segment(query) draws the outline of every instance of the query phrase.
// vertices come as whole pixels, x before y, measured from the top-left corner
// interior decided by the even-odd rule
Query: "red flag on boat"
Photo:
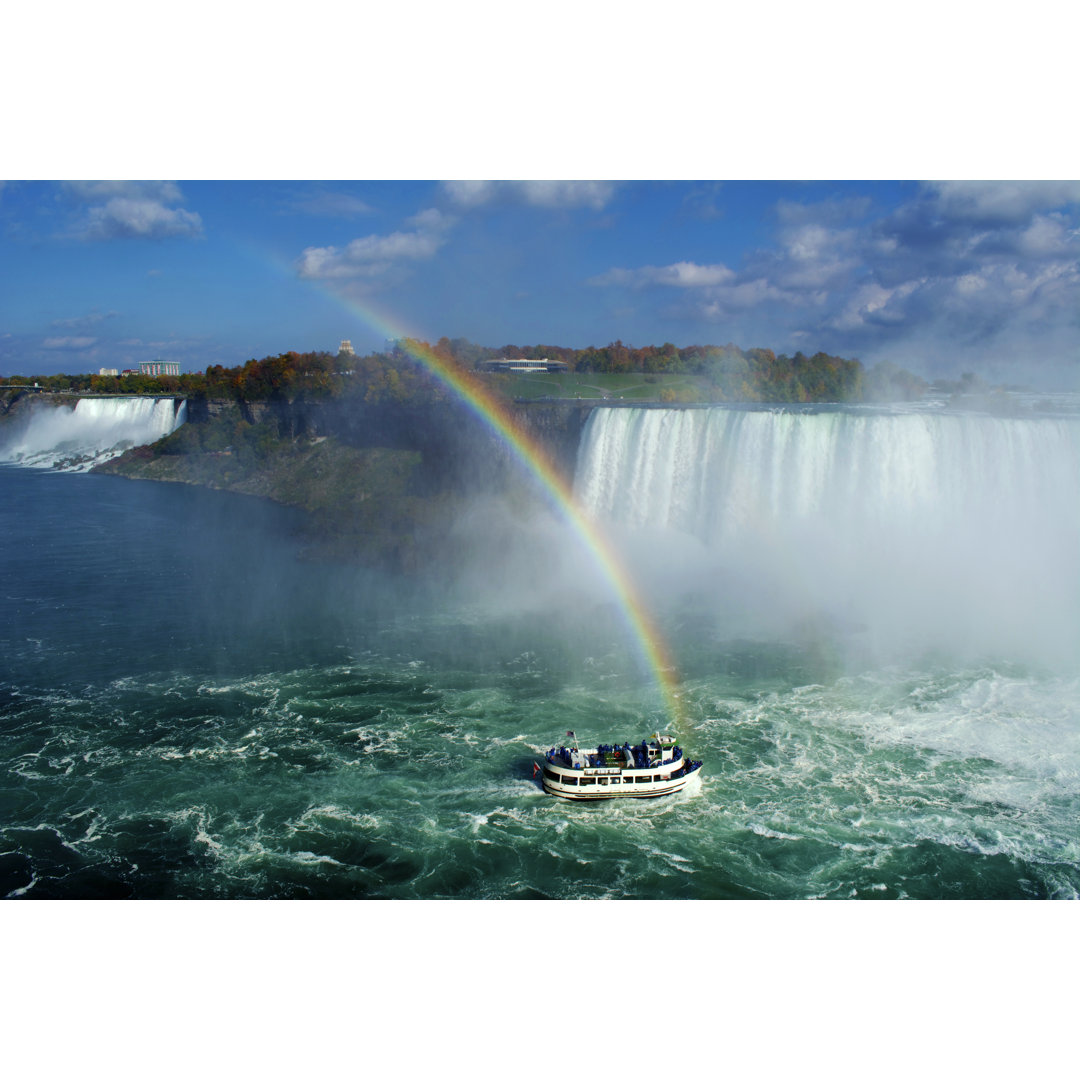
[[[533,762],[533,775],[534,777],[540,773],[540,768],[536,762]]]

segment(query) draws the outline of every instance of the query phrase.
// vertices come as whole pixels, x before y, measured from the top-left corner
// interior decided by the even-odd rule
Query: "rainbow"
[[[323,287],[319,290],[386,338],[395,340],[400,348],[460,398],[484,424],[502,440],[550,496],[556,510],[582,542],[617,599],[637,651],[657,684],[668,718],[681,728],[682,714],[676,667],[666,644],[615,547],[578,502],[570,485],[554,466],[546,450],[535,438],[519,427],[508,407],[481,382],[438,355],[427,343],[422,342],[370,308]]]

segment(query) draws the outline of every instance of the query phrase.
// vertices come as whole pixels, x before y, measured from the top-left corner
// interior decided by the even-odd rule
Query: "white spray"
[[[642,557],[642,572],[670,589],[685,589],[718,609],[738,610],[747,630],[778,619],[788,626],[815,620],[856,629],[876,645],[958,649],[1024,658],[1076,657],[1080,648],[1080,423],[1066,419],[1015,419],[979,415],[815,413],[728,410],[598,409],[584,434],[577,479],[578,494],[594,513],[623,530],[628,544],[648,535],[650,554]]]

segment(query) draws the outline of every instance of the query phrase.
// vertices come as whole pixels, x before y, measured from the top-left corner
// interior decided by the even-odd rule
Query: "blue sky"
[[[325,0],[251,20],[244,5],[195,0],[183,17],[121,0],[91,6],[61,2],[11,10],[0,94],[6,106],[0,174],[0,374],[90,371],[162,356],[194,371],[292,350],[333,349],[347,336],[361,351],[381,347],[388,327],[425,338],[465,337],[483,345],[726,344],[891,361],[928,376],[976,370],[989,380],[1076,387],[1080,353],[1080,184],[1075,182],[1073,42],[1051,0],[1031,0],[1020,17],[914,0],[900,12],[846,0],[731,7],[673,0],[661,12],[602,0],[553,0],[541,11],[481,1],[345,7]],[[417,180],[496,175],[508,182]],[[861,181],[804,181],[804,177],[866,177]]]
[[[334,349],[343,337],[363,351],[381,348],[389,326],[434,341],[443,334],[497,347],[508,343],[565,345],[733,343],[785,352],[825,350],[871,364],[886,359],[926,375],[979,371],[988,379],[1071,386],[1080,353],[1080,182],[453,181],[449,182],[117,181],[6,182],[0,190],[0,373],[88,372],[157,357],[179,360],[184,371],[237,363],[288,350]]]

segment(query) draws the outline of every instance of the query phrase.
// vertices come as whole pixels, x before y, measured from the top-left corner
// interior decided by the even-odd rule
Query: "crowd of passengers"
[[[587,767],[603,767],[608,764],[607,755],[617,758],[615,764],[629,765],[632,760],[634,768],[645,768],[649,766],[650,746],[643,739],[640,745],[631,746],[628,742],[620,746],[600,744],[595,754],[585,753]],[[571,755],[571,749],[561,745],[558,749],[552,748],[547,753],[548,760],[569,767],[575,767]],[[682,758],[682,749],[675,745],[672,760],[677,761]],[[651,745],[659,754],[659,746],[655,742]]]

